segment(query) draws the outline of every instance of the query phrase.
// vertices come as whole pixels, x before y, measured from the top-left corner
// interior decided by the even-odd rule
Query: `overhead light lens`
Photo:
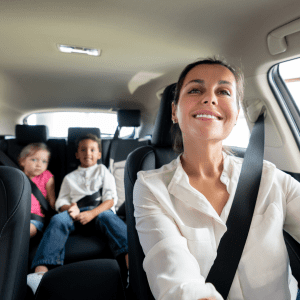
[[[87,48],[83,47],[79,47],[66,45],[62,45],[58,44],[57,46],[58,46],[59,51],[66,53],[76,53],[89,55],[94,56],[100,56],[101,52],[101,50],[99,49]]]

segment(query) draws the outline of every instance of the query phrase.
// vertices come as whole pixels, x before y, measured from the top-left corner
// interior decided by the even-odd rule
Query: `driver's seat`
[[[151,145],[139,148],[131,153],[127,159],[125,169],[125,189],[126,215],[128,230],[128,240],[130,264],[129,280],[132,292],[136,294],[136,299],[144,299],[142,300],[154,299],[149,287],[146,275],[142,266],[144,258],[145,257],[141,246],[139,240],[135,225],[133,201],[133,188],[137,177],[137,173],[141,170],[148,170],[160,168],[161,166],[170,162],[178,156],[172,148],[172,142],[170,130],[171,128],[171,104],[174,97],[175,83],[166,88],[163,94],[159,111],[156,120],[153,135],[151,141]]]

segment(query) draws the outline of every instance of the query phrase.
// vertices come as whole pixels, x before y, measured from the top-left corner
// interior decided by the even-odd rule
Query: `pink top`
[[[41,192],[46,199],[47,194],[46,185],[51,177],[53,177],[53,175],[50,171],[46,170],[41,174],[32,178],[31,180],[34,182]],[[44,217],[43,212],[42,214],[41,206],[39,202],[33,194],[31,194],[31,213]]]

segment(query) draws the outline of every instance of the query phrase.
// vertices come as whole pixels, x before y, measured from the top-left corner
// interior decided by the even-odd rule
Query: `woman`
[[[174,147],[181,153],[177,159],[157,170],[139,172],[137,181],[134,188],[134,199],[136,226],[145,255],[144,266],[152,293],[156,299],[218,299],[223,299],[213,285],[205,282],[207,276],[216,256],[219,243],[226,230],[226,223],[231,207],[241,170],[243,159],[228,155],[223,149],[222,142],[230,133],[236,123],[239,112],[239,103],[243,96],[243,76],[224,62],[216,59],[207,59],[187,66],[180,75],[172,108],[172,119],[177,129]],[[269,300],[280,299],[285,300],[290,299],[295,300],[297,296],[297,282],[291,273],[287,252],[282,233],[283,228],[300,242],[300,220],[299,216],[300,204],[300,184],[290,176],[277,169],[272,163],[264,161],[261,184],[247,241],[227,299],[260,299]]]

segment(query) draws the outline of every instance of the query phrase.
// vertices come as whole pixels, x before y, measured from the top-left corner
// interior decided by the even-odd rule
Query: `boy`
[[[101,140],[94,135],[88,134],[77,139],[77,148],[76,157],[80,162],[78,169],[66,175],[62,183],[60,192],[55,204],[55,208],[59,213],[52,218],[44,234],[32,263],[32,268],[35,268],[35,273],[28,275],[27,282],[35,294],[35,292],[44,273],[48,271],[47,265],[64,265],[65,245],[70,232],[75,230],[74,222],[78,220],[83,226],[94,220],[94,226],[108,237],[109,245],[115,257],[122,254],[125,255],[126,264],[128,269],[127,228],[123,221],[116,215],[114,206],[117,202],[117,195],[115,181],[113,176],[103,164],[98,165],[97,160],[101,158]],[[103,190],[100,198],[99,189]]]

